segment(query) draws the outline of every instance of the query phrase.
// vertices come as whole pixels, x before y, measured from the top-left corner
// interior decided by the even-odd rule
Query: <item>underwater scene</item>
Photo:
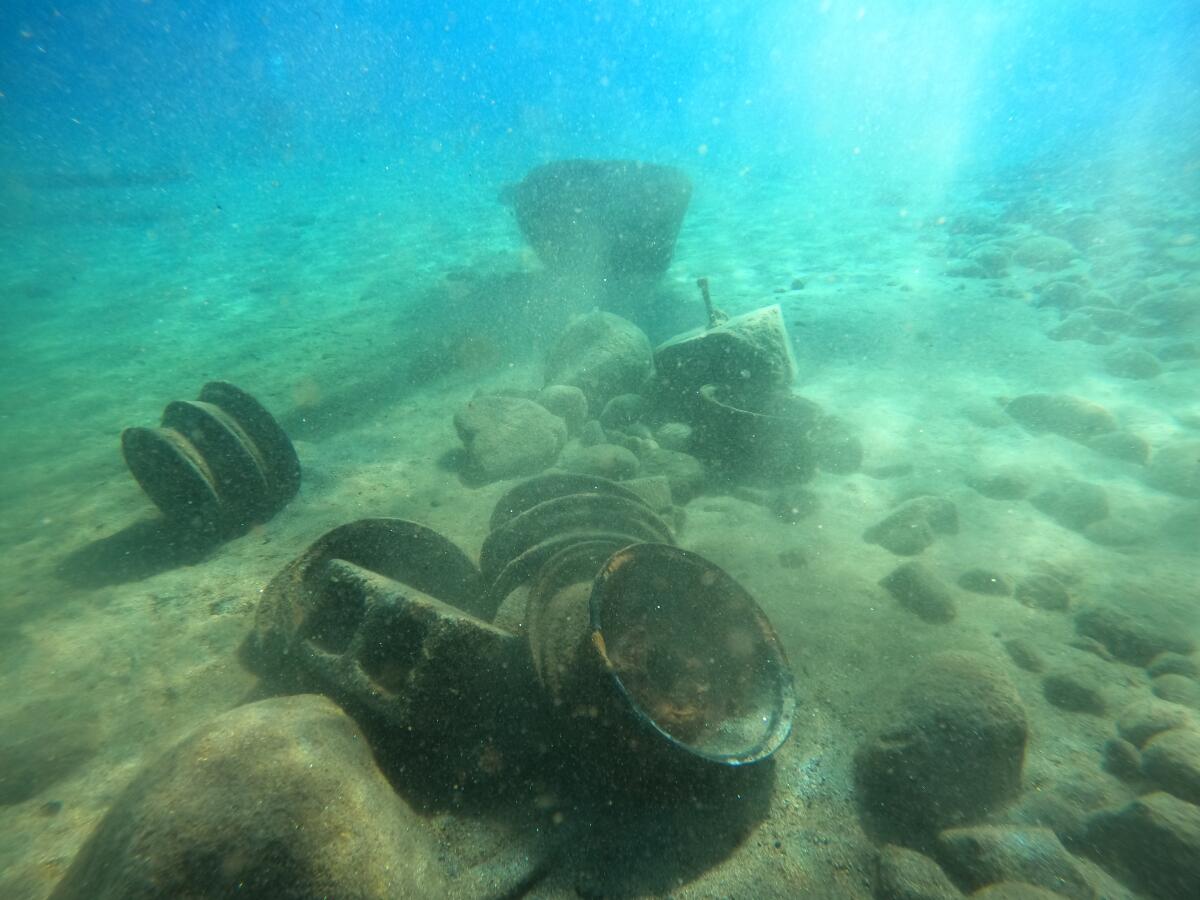
[[[1200,897],[1200,55],[1200,7],[1190,0],[760,0],[261,0],[6,0],[0,25],[0,900],[503,898],[1150,900]]]

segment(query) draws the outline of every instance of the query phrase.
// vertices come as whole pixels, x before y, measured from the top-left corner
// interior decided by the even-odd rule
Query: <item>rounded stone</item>
[[[1106,705],[1102,694],[1092,683],[1087,673],[1082,670],[1065,670],[1047,674],[1043,680],[1043,692],[1047,700],[1056,707],[1067,711],[1103,715]]]
[[[553,384],[545,387],[539,392],[536,399],[539,404],[553,414],[564,420],[570,435],[577,434],[589,415],[587,399],[579,388],[569,385]]]
[[[597,475],[612,480],[621,480],[635,477],[638,473],[640,462],[633,452],[621,446],[605,443],[601,443],[590,446],[570,449],[563,455],[562,466],[569,471]]]
[[[538,473],[555,462],[566,441],[567,427],[564,421],[534,401],[520,398],[497,395],[488,395],[474,398],[454,416],[454,424],[467,452],[469,469],[484,480],[489,481]]]
[[[1008,402],[1005,407],[1006,412],[1028,430],[1035,433],[1048,432],[1055,433],[1073,440],[1085,441],[1098,435],[1118,430],[1117,422],[1110,412],[1103,407],[1077,397],[1055,394],[1029,394],[1017,397]]]
[[[985,569],[976,568],[966,571],[957,579],[957,583],[960,588],[978,594],[996,596],[1008,596],[1012,594],[1013,587],[1010,581],[1000,573]]]
[[[1152,688],[1155,695],[1161,699],[1188,707],[1194,710],[1200,710],[1200,682],[1186,676],[1175,674],[1164,674],[1153,679]]]
[[[956,607],[952,593],[945,583],[923,564],[915,561],[900,565],[879,583],[905,607],[929,623],[947,623],[956,617]]]
[[[1105,356],[1103,362],[1104,368],[1107,373],[1113,376],[1133,380],[1144,380],[1156,377],[1162,372],[1162,366],[1158,359],[1147,351],[1135,348],[1127,348],[1113,351]]]
[[[977,819],[1019,791],[1028,727],[1020,696],[1003,670],[991,659],[968,653],[953,652],[936,655],[910,682],[893,712],[892,723],[860,746],[855,757],[857,795],[866,824],[874,831],[900,836],[910,842],[916,836]]]
[[[1140,775],[1141,761],[1140,753],[1137,747],[1129,741],[1121,738],[1111,738],[1104,744],[1103,757],[1103,767],[1105,771],[1122,780],[1130,780]]]
[[[1178,704],[1154,698],[1147,697],[1133,702],[1122,710],[1118,717],[1117,726],[1120,736],[1139,748],[1157,734],[1167,730],[1191,725],[1194,719],[1192,712],[1187,708]]]
[[[1065,586],[1053,576],[1043,573],[1035,573],[1019,580],[1016,585],[1015,592],[1016,599],[1027,607],[1052,611],[1066,611],[1070,605],[1070,595]]]
[[[602,410],[614,396],[637,391],[653,370],[653,352],[647,336],[634,323],[609,313],[597,311],[576,318],[568,325],[548,355],[545,372],[547,383],[574,385],[587,396],[589,410]]]
[[[1078,255],[1074,247],[1065,240],[1047,235],[1039,235],[1026,238],[1017,247],[1013,255],[1013,261],[1022,266],[1040,271],[1055,272],[1068,268]]]
[[[1174,728],[1157,734],[1146,743],[1141,755],[1141,771],[1144,776],[1163,789],[1185,801],[1200,805],[1200,730],[1193,728]]]
[[[1156,452],[1151,458],[1146,475],[1147,482],[1157,489],[1180,496],[1190,498],[1200,498],[1200,441],[1184,441],[1169,445]]]
[[[873,896],[878,900],[957,900],[963,896],[933,859],[917,851],[894,845],[887,845],[879,852]]]

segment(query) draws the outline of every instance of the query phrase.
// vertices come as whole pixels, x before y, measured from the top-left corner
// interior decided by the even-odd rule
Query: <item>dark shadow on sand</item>
[[[56,574],[73,585],[85,588],[94,588],[137,581],[176,567],[196,564],[204,559],[223,542],[222,537],[162,518],[156,518],[135,523],[110,536],[92,542],[74,551],[57,567]]]
[[[635,321],[655,342],[702,323],[702,310],[694,296],[678,297],[668,286],[630,282],[589,287],[582,282],[535,272],[478,272],[464,269],[454,271],[380,328],[397,336],[395,342],[384,340],[376,350],[356,360],[357,378],[324,393],[318,402],[279,415],[279,423],[293,440],[316,440],[358,425],[374,411],[393,405],[416,390],[452,376],[477,376],[542,356],[573,316],[600,307]]]

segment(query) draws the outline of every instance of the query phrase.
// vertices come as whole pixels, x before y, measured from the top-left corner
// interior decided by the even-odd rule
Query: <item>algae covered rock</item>
[[[53,895],[56,900],[148,900],[152,898],[215,898],[237,895],[300,898],[405,896],[417,891],[430,896],[463,896],[436,867],[437,848],[417,815],[397,795],[376,766],[367,743],[351,719],[326,698],[303,694],[246,705],[213,719],[141,771],[108,812],[84,846]]]
[[[539,404],[522,398],[494,395],[474,398],[454,416],[454,424],[466,449],[469,471],[487,481],[538,473],[555,462],[567,440],[567,428],[565,422]]]
[[[943,828],[973,822],[1019,791],[1028,730],[1025,711],[1015,687],[997,663],[975,654],[953,652],[936,655],[910,682],[894,712],[893,722],[859,748],[855,758],[856,792],[865,823],[874,830],[910,843]]]
[[[595,311],[572,320],[548,354],[545,366],[546,383],[571,385],[580,389],[587,398],[589,411],[601,412],[611,399],[622,394],[636,393],[653,371],[652,347],[645,333],[630,321],[607,312]]]

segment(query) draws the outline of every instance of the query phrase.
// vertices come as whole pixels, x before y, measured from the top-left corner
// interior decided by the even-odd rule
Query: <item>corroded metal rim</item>
[[[591,647],[637,718],[670,744],[696,756],[724,765],[737,766],[761,761],[772,755],[790,736],[795,704],[793,677],[782,645],[765,614],[745,589],[719,567],[700,556],[670,545],[642,543],[626,547],[611,555],[595,578],[589,600]],[[697,612],[723,613],[721,628],[751,628],[751,635],[740,634],[741,642],[751,637],[753,644],[739,648],[759,669],[756,687],[768,695],[753,712],[755,738],[741,748],[718,752],[672,733],[656,715],[646,708],[647,692],[629,683],[628,670],[620,658],[621,630],[630,624],[621,620],[621,602],[634,601],[634,616],[689,614],[690,621],[677,623],[694,631],[703,627],[694,619]],[[662,585],[662,593],[655,594],[653,611],[630,597],[630,580],[639,574],[639,567]],[[670,608],[667,600],[682,601],[682,607]],[[672,639],[682,632],[672,629]]]

